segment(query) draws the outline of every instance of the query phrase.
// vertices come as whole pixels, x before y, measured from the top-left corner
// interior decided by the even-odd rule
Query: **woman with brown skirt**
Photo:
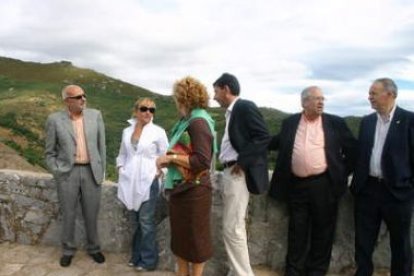
[[[181,118],[174,127],[171,133],[170,145],[167,154],[158,158],[157,163],[158,168],[168,167],[168,172],[166,177],[165,188],[169,195],[169,204],[171,231],[171,251],[176,255],[178,268],[177,276],[185,276],[189,275],[198,276],[202,275],[205,262],[212,256],[212,244],[210,230],[210,216],[212,200],[212,192],[210,176],[210,167],[216,151],[214,121],[206,111],[209,98],[206,88],[197,80],[189,76],[176,82],[173,89],[173,95],[179,114]]]

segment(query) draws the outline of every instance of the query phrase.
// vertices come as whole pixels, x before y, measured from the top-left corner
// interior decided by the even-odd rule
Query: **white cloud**
[[[242,97],[253,100],[260,106],[272,107],[288,112],[300,111],[299,93],[304,87],[315,84],[323,87],[327,97],[326,111],[342,115],[360,115],[371,112],[366,98],[369,85],[377,77],[389,76],[405,83],[398,101],[408,109],[414,109],[414,83],[410,83],[414,78],[414,2],[406,0],[336,0],[265,1],[231,0],[225,2],[217,0],[204,1],[198,0],[121,0],[117,1],[101,0],[82,1],[46,0],[41,1],[19,0],[2,0],[0,4],[0,55],[29,60],[45,62],[68,60],[81,67],[87,67],[160,93],[169,94],[174,81],[186,75],[191,74],[206,84],[212,93],[211,83],[223,72],[232,72],[239,78],[242,88]]]

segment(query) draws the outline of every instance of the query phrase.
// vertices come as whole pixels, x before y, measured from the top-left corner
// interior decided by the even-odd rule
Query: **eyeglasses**
[[[68,96],[67,98],[79,100],[79,99],[84,98],[86,99],[86,94],[80,94],[82,95],[72,96]]]
[[[150,107],[142,106],[138,108],[140,112],[145,112],[149,111],[150,113],[154,114],[156,109],[154,108],[156,107]]]

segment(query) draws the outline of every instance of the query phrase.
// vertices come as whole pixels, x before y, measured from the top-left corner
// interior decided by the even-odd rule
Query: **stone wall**
[[[0,170],[0,242],[5,241],[34,245],[39,244],[45,245],[60,246],[61,218],[59,212],[57,196],[54,180],[47,174],[7,170]],[[247,224],[251,261],[253,265],[266,265],[276,270],[283,269],[286,250],[287,226],[288,219],[286,207],[264,196],[252,196],[249,205]],[[101,206],[99,218],[99,232],[102,245],[104,251],[121,252],[128,252],[134,225],[129,213],[117,199],[116,194],[116,184],[107,181],[103,185]],[[336,237],[330,270],[339,273],[353,267],[353,247],[354,237],[353,233],[352,200],[351,195],[346,195],[341,202]],[[220,195],[221,176],[218,172],[215,184],[212,213],[212,229],[215,253],[213,258],[206,265],[206,275],[225,275],[227,268],[227,260],[221,236],[222,203]],[[165,199],[160,199],[157,210],[157,237],[160,250],[160,256],[159,269],[174,270],[174,258],[169,248],[169,224]],[[375,263],[378,268],[388,267],[390,262],[387,231],[384,226],[381,230],[375,255]],[[76,236],[80,249],[84,246],[85,235],[81,213],[78,209],[79,214],[76,223]]]

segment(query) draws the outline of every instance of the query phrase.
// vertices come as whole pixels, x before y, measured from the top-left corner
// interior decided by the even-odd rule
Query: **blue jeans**
[[[155,214],[157,199],[158,199],[159,189],[158,179],[155,179],[152,184],[150,190],[150,199],[142,204],[140,208],[137,212],[133,211],[134,220],[135,218],[137,225],[136,231],[133,236],[132,247],[132,255],[131,260],[135,266],[139,266],[150,270],[155,269],[158,261],[158,249],[156,241],[156,233]]]

